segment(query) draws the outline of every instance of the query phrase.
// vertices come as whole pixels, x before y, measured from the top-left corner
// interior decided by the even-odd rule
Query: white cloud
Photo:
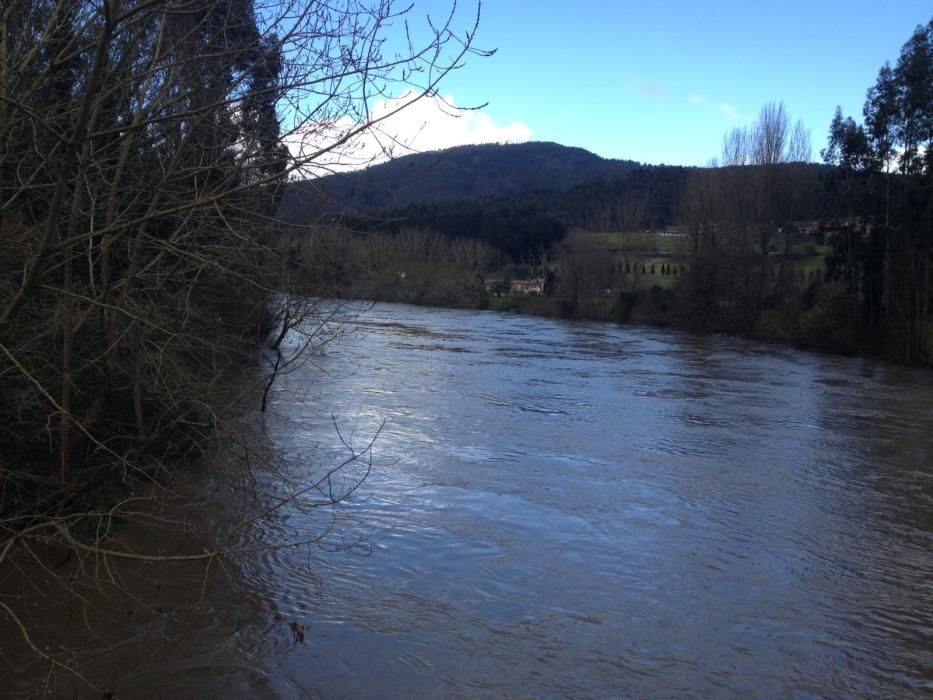
[[[453,96],[416,99],[416,94],[410,91],[398,98],[377,102],[371,113],[372,126],[340,146],[312,160],[301,170],[304,176],[314,176],[357,169],[388,160],[392,157],[468,144],[529,141],[533,131],[522,121],[500,126],[483,110],[464,110],[457,107]],[[330,124],[311,124],[284,138],[294,157],[305,159],[326,144],[332,144],[361,125],[347,116]]]
[[[720,113],[727,121],[733,124],[740,121],[741,117],[737,109],[732,105],[728,103],[717,103],[700,94],[694,93],[688,96],[687,100],[691,103],[705,108],[714,109]]]
[[[729,121],[734,122],[738,121],[739,117],[737,110],[733,106],[729,104],[719,104],[719,110],[722,115],[726,117]]]

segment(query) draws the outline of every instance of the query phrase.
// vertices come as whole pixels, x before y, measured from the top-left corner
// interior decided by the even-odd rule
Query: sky
[[[657,164],[702,165],[719,154],[723,134],[732,127],[751,123],[764,103],[782,99],[793,120],[800,118],[811,131],[814,159],[818,159],[836,106],[860,120],[865,94],[885,60],[893,64],[916,25],[928,22],[933,15],[931,0],[823,0],[771,2],[723,0],[694,1],[684,0],[484,0],[475,45],[497,51],[491,58],[470,57],[463,68],[448,76],[439,89],[448,104],[467,107],[487,104],[486,108],[452,117],[450,108],[424,101],[394,117],[383,129],[415,150],[431,150],[465,143],[547,141],[581,147],[603,156]],[[415,0],[408,22],[416,28],[428,13],[437,18],[450,9],[446,0]],[[455,24],[467,28],[476,12],[475,0],[458,0]],[[376,112],[393,107],[385,102],[372,105]]]

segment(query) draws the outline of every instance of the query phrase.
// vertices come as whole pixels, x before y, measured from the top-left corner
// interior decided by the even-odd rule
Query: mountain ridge
[[[313,209],[322,213],[331,213],[348,209],[362,211],[394,209],[414,204],[430,204],[463,199],[495,198],[521,195],[540,190],[565,190],[585,182],[624,176],[638,168],[663,166],[644,166],[634,161],[604,158],[585,149],[551,142],[532,141],[515,144],[477,144],[407,155],[360,170],[290,183],[283,197],[282,216],[292,223],[304,223],[301,213]]]
[[[528,142],[520,144],[480,144],[404,156],[363,170],[289,184],[284,193],[279,217],[288,224],[301,226],[324,220],[358,230],[397,230],[407,227],[430,229],[450,237],[481,239],[517,258],[534,248],[561,240],[567,231],[575,229],[604,232],[658,230],[684,222],[684,205],[692,175],[705,169],[670,165],[644,165],[633,161],[605,159],[584,149],[547,142]],[[792,163],[780,166],[789,169],[793,193],[782,216],[788,221],[817,219],[831,213],[821,174],[825,165]],[[734,169],[753,171],[756,166],[730,166]]]

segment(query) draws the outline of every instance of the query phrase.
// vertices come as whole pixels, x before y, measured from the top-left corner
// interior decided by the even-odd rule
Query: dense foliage
[[[284,219],[303,224],[317,213],[350,210],[360,211],[398,209],[413,204],[427,204],[464,199],[487,199],[518,195],[537,190],[561,190],[595,178],[603,178],[622,175],[637,167],[636,162],[607,160],[585,150],[552,143],[531,142],[510,145],[488,144],[461,146],[441,151],[403,156],[361,171],[336,174],[291,184],[283,201],[281,214]]]
[[[451,238],[477,238],[517,262],[562,240],[570,230],[611,231],[661,230],[687,221],[684,203],[694,168],[657,166],[602,159],[586,151],[545,143],[524,144],[467,146],[440,152],[410,156],[370,168],[360,174],[337,175],[289,184],[282,201],[281,217],[299,225],[327,219],[357,230],[397,231],[413,227],[434,231]],[[824,167],[797,163],[793,177],[785,178],[793,193],[782,215],[787,221],[819,218],[832,211],[833,203],[826,195],[821,180]]]
[[[314,307],[287,301],[296,294],[287,232],[274,219],[288,174],[326,157],[378,122],[366,119],[369,93],[391,94],[397,87],[410,105],[472,53],[472,30],[455,35],[451,19],[428,23],[421,42],[411,26],[406,51],[383,54],[387,29],[406,14],[390,2],[280,3],[261,0],[85,0],[11,0],[0,7],[0,523],[16,543],[22,530],[106,500],[114,493],[200,455],[250,386],[230,379],[247,369],[257,385],[268,385],[257,368],[259,346],[274,327],[273,351],[289,329],[298,331]],[[284,144],[301,141],[311,153],[295,155]]]
[[[289,173],[341,157],[343,147],[380,122],[368,112],[372,95],[398,97],[399,109],[435,92],[439,81],[471,54],[489,54],[472,48],[479,7],[465,30],[454,27],[457,10],[419,22],[405,20],[408,9],[389,0],[296,1],[240,0],[7,0],[0,4],[0,573],[0,583],[24,582],[25,594],[0,596],[1,653],[6,671],[46,663],[44,696],[114,696],[95,683],[111,683],[116,669],[97,667],[97,682],[84,674],[109,639],[136,634],[146,615],[115,620],[104,602],[123,586],[122,567],[184,561],[209,571],[244,528],[288,504],[308,513],[328,511],[319,536],[302,544],[320,545],[332,531],[338,507],[369,474],[365,448],[322,470],[280,468],[275,485],[249,493],[255,465],[272,474],[283,458],[266,450],[261,430],[243,430],[245,413],[265,409],[274,378],[302,361],[302,350],[320,346],[341,324],[328,324],[342,306],[308,298],[293,274],[297,266],[289,231],[274,218]],[[220,464],[213,487],[237,484],[237,520],[215,529],[166,504],[210,463]],[[74,604],[65,623],[81,618],[86,636],[68,637],[34,617],[38,599]],[[164,528],[184,530],[189,553],[171,557],[125,535]],[[80,689],[58,685],[59,676],[85,683]]]
[[[262,33],[250,0],[185,3],[169,13],[137,2],[63,3],[48,1],[8,3],[2,15],[0,127],[0,423],[8,497],[38,506],[50,498],[63,507],[87,492],[85,486],[121,473],[136,478],[170,454],[178,458],[197,448],[218,422],[220,378],[239,365],[260,328],[264,300],[273,283],[260,263],[266,230],[261,221],[275,210],[287,163],[276,111],[283,57],[275,34]],[[46,466],[51,446],[58,468]]]
[[[811,163],[810,134],[799,121],[793,124],[782,103],[767,103],[754,123],[725,134],[721,159],[706,168],[683,168],[610,161],[552,144],[486,145],[409,157],[391,165],[377,166],[355,178],[333,178],[290,185],[284,208],[293,222],[306,223],[325,217],[359,233],[397,233],[413,227],[453,240],[478,239],[499,253],[487,275],[497,281],[511,262],[548,279],[545,299],[524,305],[542,312],[684,324],[696,329],[742,333],[834,351],[872,353],[905,362],[933,362],[933,280],[930,273],[933,260],[933,57],[933,23],[916,28],[894,67],[885,64],[867,94],[862,125],[838,111],[831,122],[823,166]],[[613,232],[663,231],[687,235],[688,248],[670,260],[609,244]],[[328,218],[326,205],[312,204],[307,193],[324,190],[357,206],[356,214]],[[667,278],[654,280],[652,267],[665,271]],[[369,297],[381,298],[378,289],[371,287]],[[689,272],[672,278],[670,270]]]
[[[879,352],[909,362],[933,362],[933,320],[930,313],[933,300],[933,79],[933,19],[926,26],[918,26],[904,46],[894,68],[885,63],[867,94],[861,124],[838,109],[831,123],[823,160],[837,166],[831,189],[844,204],[846,214],[832,239],[833,251],[828,260],[831,279],[839,285],[856,318],[858,335]]]

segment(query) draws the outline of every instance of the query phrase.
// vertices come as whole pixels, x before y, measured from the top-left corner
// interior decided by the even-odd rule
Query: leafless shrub
[[[291,346],[302,352],[328,338],[328,324],[344,309],[306,298],[292,276],[292,235],[274,220],[283,185],[291,175],[326,166],[361,133],[378,125],[369,112],[373,99],[404,95],[399,110],[435,92],[438,82],[473,53],[475,23],[458,32],[450,16],[417,29],[390,0],[337,2],[237,0],[11,0],[0,7],[0,573],[34,562],[75,596],[81,587],[48,564],[49,556],[72,557],[66,569],[120,586],[108,573],[114,561],[202,563],[206,573],[236,546],[229,537],[205,539],[203,549],[178,554],[150,553],[122,544],[116,522],[187,526],[183,516],[161,514],[159,505],[180,481],[165,477],[204,460],[236,432],[230,427],[247,405],[262,404],[275,375],[300,362],[301,352],[280,353],[286,335],[301,339]],[[367,452],[349,451],[347,460],[300,488],[290,487],[227,531],[233,533],[299,499],[309,507],[333,509],[353,493],[368,468],[334,489],[335,474],[359,465]],[[50,672],[82,673],[72,650],[36,643],[28,616],[0,597],[0,625],[49,665]]]

